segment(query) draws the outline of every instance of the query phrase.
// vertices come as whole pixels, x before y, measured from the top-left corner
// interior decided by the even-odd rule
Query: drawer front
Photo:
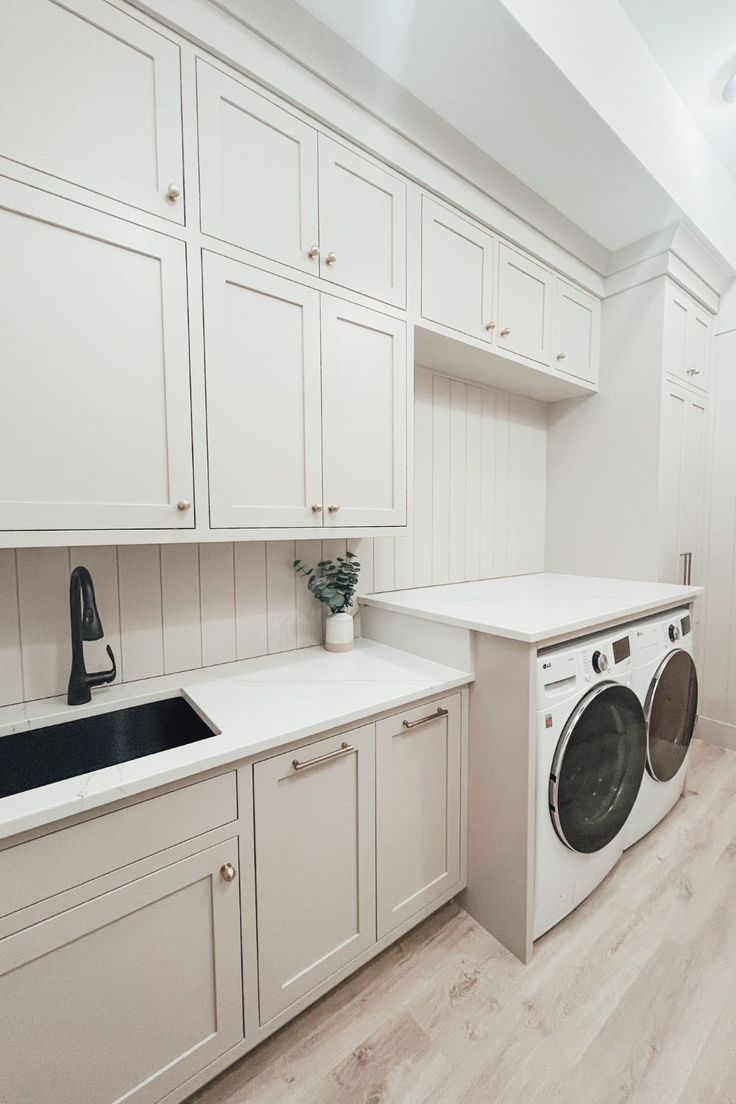
[[[237,819],[236,772],[230,773],[195,784],[0,851],[0,915],[5,915],[110,872]]]

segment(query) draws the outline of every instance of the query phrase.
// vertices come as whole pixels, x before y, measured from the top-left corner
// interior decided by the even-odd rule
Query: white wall
[[[111,643],[124,681],[313,645],[322,641],[321,609],[291,568],[295,557],[310,561],[343,553],[346,541],[303,541],[0,550],[0,705],[65,692],[69,666],[68,582],[70,569],[81,562],[92,570],[106,641],[87,645],[88,668],[107,666],[103,643]],[[543,570],[547,407],[536,401],[452,380],[419,368],[416,377],[416,472],[414,537],[359,539],[349,544],[364,564],[362,590],[386,590]]]
[[[736,748],[736,435],[734,431],[734,412],[736,408],[736,328],[719,335],[715,341],[715,376],[711,400],[713,404],[712,427],[712,450],[710,488],[710,508],[703,647],[703,673],[701,689],[701,734],[714,741]]]

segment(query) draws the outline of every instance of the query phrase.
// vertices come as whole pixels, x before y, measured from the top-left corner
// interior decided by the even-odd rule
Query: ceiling
[[[500,0],[326,0],[298,0],[302,6],[486,153],[612,252],[679,220],[679,209],[550,60],[525,33]]]
[[[736,0],[618,0],[656,59],[732,175],[736,180],[736,104],[727,104],[720,98],[723,85],[736,69]]]

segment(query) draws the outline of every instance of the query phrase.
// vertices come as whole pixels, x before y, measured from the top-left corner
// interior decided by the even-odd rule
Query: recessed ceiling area
[[[618,0],[656,59],[732,175],[736,180],[736,105],[724,103],[721,95],[724,84],[736,69],[736,3],[732,0],[707,0],[706,4],[685,0]]]

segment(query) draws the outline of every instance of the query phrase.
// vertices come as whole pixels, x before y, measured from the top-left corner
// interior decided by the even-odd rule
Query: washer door
[[[648,690],[645,708],[647,727],[647,770],[656,781],[667,782],[676,775],[685,760],[694,732],[697,715],[698,695],[698,682],[696,669],[692,657],[683,649],[675,649],[668,654],[658,668]]]
[[[645,769],[647,745],[644,711],[636,694],[630,688],[612,682],[600,684],[580,701],[565,725],[554,756],[549,788],[550,811],[556,831],[563,843],[573,850],[584,853],[596,852],[610,843],[622,828],[634,805]]]

